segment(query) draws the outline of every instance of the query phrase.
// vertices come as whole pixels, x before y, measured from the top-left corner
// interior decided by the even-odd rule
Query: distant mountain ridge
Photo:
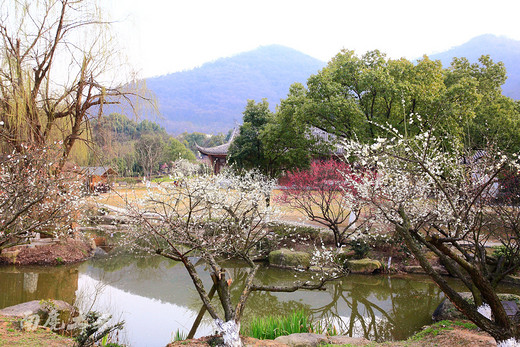
[[[461,45],[440,53],[430,55],[430,59],[437,59],[442,61],[444,67],[449,67],[453,57],[466,57],[471,62],[477,62],[480,56],[489,54],[494,62],[502,61],[507,69],[507,82],[502,86],[503,94],[514,99],[520,99],[520,41],[514,40],[506,37],[487,34],[476,37]]]
[[[278,45],[268,45],[250,51],[204,64],[198,68],[147,79],[147,85],[156,95],[163,120],[159,122],[171,133],[178,134],[185,131],[191,132],[196,131],[208,133],[226,132],[242,121],[242,113],[249,98],[258,101],[266,97],[272,109],[287,95],[290,85],[295,82],[305,83],[310,76],[326,66],[326,63],[290,48]],[[473,63],[482,55],[489,54],[495,62],[502,61],[506,66],[508,78],[503,88],[503,93],[511,98],[520,99],[520,41],[492,35],[481,35],[466,43],[443,52],[430,55],[430,59],[440,59],[444,67],[448,67],[453,57],[466,57]]]
[[[176,133],[197,131],[209,133],[226,132],[242,119],[242,113],[249,98],[259,101],[263,98],[268,98],[272,111],[281,99],[286,97],[291,84],[295,82],[305,83],[310,75],[318,72],[326,63],[287,47],[275,45],[261,47],[251,51],[239,54],[229,58],[222,58],[191,70],[178,72],[158,77],[146,79],[147,87],[154,92],[157,98],[161,114],[164,119],[162,123],[169,132]]]

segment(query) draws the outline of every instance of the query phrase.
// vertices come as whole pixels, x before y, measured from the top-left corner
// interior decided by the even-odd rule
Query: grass
[[[268,339],[274,339],[279,336],[289,335],[295,333],[305,333],[313,331],[313,327],[307,315],[303,310],[293,311],[289,316],[280,316],[258,317],[253,318],[246,329],[241,333],[261,340]]]
[[[173,337],[173,341],[182,341],[186,340],[187,336],[187,333],[184,332],[179,329],[177,329]]]
[[[416,341],[422,340],[430,336],[434,337],[438,335],[441,331],[452,330],[454,329],[454,326],[462,327],[466,329],[475,330],[477,329],[477,326],[473,323],[461,321],[456,321],[444,320],[436,323],[413,335],[409,340]]]
[[[307,313],[303,310],[296,310],[291,312],[291,314],[283,316],[254,317],[249,323],[241,332],[243,334],[260,340],[275,339],[276,337],[288,335],[295,333],[312,333],[325,334],[330,336],[339,334],[334,324],[320,321],[315,323],[310,320]]]

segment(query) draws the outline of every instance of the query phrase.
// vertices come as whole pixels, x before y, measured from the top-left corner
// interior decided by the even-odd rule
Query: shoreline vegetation
[[[388,341],[380,343],[373,342],[360,338],[344,339],[350,343],[346,344],[324,344],[324,346],[356,346],[377,347],[381,346],[402,347],[435,346],[470,346],[475,347],[496,345],[493,338],[487,334],[476,329],[474,325],[465,321],[442,321],[434,324],[425,326],[422,330],[406,340],[398,341]],[[0,347],[23,346],[67,347],[74,346],[74,340],[70,338],[56,334],[48,328],[41,327],[33,331],[24,331],[20,330],[19,318],[0,316]],[[183,346],[208,346],[216,339],[215,335],[195,339],[171,342],[167,347]],[[287,345],[274,340],[260,340],[243,335],[244,346],[266,346],[281,347]]]
[[[99,232],[90,234],[90,238],[80,237],[80,232],[75,233],[76,237],[61,240],[43,239],[32,245],[19,245],[5,250],[0,258],[0,266],[7,264],[18,266],[31,265],[43,265],[54,266],[85,261],[94,255],[97,246],[110,246],[112,232],[107,231],[99,233],[100,218],[89,219],[98,221],[82,228],[90,228]],[[348,345],[373,346],[411,346],[450,345],[473,346],[488,346],[496,344],[491,336],[472,327],[462,321],[443,321],[427,326],[407,340],[378,343],[362,339],[352,339]],[[367,245],[351,245],[345,249],[345,259],[368,257],[378,260],[380,266],[366,271],[355,271],[352,267],[351,272],[364,274],[389,273],[395,274],[406,273],[424,273],[421,268],[408,257],[399,254],[402,250],[387,247],[389,241],[379,242],[372,240],[380,248]],[[0,316],[0,346],[74,346],[74,340],[58,335],[43,327],[31,332],[20,330],[17,318]],[[303,218],[293,211],[286,210],[283,219],[271,231],[282,234],[287,227],[305,236],[309,243],[291,243],[288,237],[275,246],[271,245],[275,250],[285,250],[296,253],[311,253],[318,240],[322,244],[333,244],[334,239],[330,232],[311,223],[302,223]],[[115,230],[113,220],[120,220],[120,215],[113,218],[106,217],[121,209],[116,201],[123,196],[120,190],[116,196],[110,193],[95,197],[96,203],[102,203],[103,217]],[[203,338],[173,342],[167,346],[190,346],[211,345],[212,336]],[[244,344],[250,346],[286,346],[273,340],[260,340],[243,336]],[[108,213],[106,202],[111,202],[113,208]],[[271,264],[270,258],[270,266],[293,268],[290,264],[288,266]],[[510,283],[519,284],[518,280],[512,277]],[[329,344],[329,346],[348,346],[345,344]],[[440,266],[432,256],[431,260],[436,266]],[[117,227],[124,229],[124,224]],[[141,187],[136,188],[139,193]],[[98,208],[91,208],[93,212]],[[312,271],[311,267],[306,269]]]

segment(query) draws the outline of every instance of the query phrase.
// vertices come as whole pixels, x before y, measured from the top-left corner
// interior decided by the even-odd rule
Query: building
[[[228,142],[224,144],[218,146],[212,147],[202,147],[196,144],[197,150],[201,153],[202,157],[212,169],[214,174],[218,174],[221,170],[223,168],[227,166],[227,155],[231,144],[234,139],[238,134],[239,130],[235,128]]]
[[[98,191],[105,191],[109,189],[114,179],[117,175],[116,171],[109,167],[94,166],[96,167],[81,167],[81,172],[84,176],[86,185],[89,192]]]

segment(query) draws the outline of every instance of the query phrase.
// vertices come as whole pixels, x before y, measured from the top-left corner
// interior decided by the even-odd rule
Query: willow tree
[[[0,132],[3,149],[22,151],[25,143],[40,147],[57,140],[63,141],[62,166],[76,141],[84,137],[89,118],[102,113],[104,105],[135,100],[136,93],[125,91],[122,84],[107,80],[117,65],[117,47],[109,32],[110,23],[103,18],[102,12],[94,1],[82,0],[5,0],[0,3],[1,14],[0,23],[0,120],[3,125]]]

